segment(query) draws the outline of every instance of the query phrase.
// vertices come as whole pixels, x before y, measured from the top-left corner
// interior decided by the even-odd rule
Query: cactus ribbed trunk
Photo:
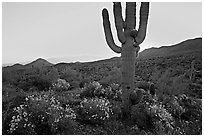
[[[122,47],[117,46],[114,41],[113,38],[110,25],[108,12],[107,9],[103,9],[102,13],[105,36],[107,43],[112,50],[117,53],[121,53],[122,65],[122,98],[123,106],[122,108],[125,118],[129,117],[131,105],[130,96],[134,89],[135,66],[135,61],[139,51],[139,44],[141,44],[145,38],[146,34],[147,23],[149,11],[149,3],[147,2],[142,2],[140,10],[140,22],[138,32],[136,29],[135,31],[136,23],[136,3],[134,2],[127,2],[126,5],[126,15],[125,22],[122,17],[122,12],[121,3],[119,2],[114,2],[113,9],[113,11],[115,19],[115,24],[119,41],[122,43]]]
[[[130,97],[130,93],[134,90],[134,85],[135,67],[135,63],[136,57],[135,48],[130,44],[132,40],[131,39],[126,41],[126,44],[122,45],[122,51],[121,56],[122,60],[122,94],[123,108],[123,112],[127,113],[128,115],[131,106],[129,98]]]

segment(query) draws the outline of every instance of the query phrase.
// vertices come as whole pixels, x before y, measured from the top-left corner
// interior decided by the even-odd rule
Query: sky
[[[82,61],[90,61],[111,58],[111,57],[120,56],[120,54],[114,53],[108,46],[105,40],[105,36],[103,31],[102,18],[101,12],[103,8],[107,8],[109,12],[111,25],[112,30],[115,42],[119,47],[121,45],[116,36],[116,32],[111,2],[75,2],[77,3],[69,2],[62,3],[52,2],[37,3],[35,2],[4,2],[2,5],[2,64],[13,63],[18,63],[32,61],[40,57],[41,58],[53,60],[57,58],[57,62],[61,59],[62,61],[64,57],[69,58],[69,62]],[[141,51],[148,48],[173,45],[185,40],[198,37],[202,37],[202,2],[150,2],[150,10],[146,38],[140,46]],[[140,3],[137,3],[137,28],[139,24],[139,9]],[[125,3],[122,3],[123,15],[125,11]]]

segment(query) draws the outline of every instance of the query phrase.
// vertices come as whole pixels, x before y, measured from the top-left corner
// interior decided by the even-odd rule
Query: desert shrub
[[[25,103],[25,96],[26,98],[25,94],[21,93],[18,93],[13,96],[11,97],[13,98],[8,98],[8,99],[3,101],[2,104],[2,130],[3,134],[6,134],[7,133],[6,129],[10,128],[8,127],[8,123],[11,122],[8,120],[11,120],[12,115],[14,112],[13,113],[13,108],[14,108],[21,105]]]
[[[3,68],[2,73],[2,83],[9,83],[10,78],[9,80],[9,78],[11,74],[10,73],[8,70],[4,70]]]
[[[88,84],[85,84],[84,88],[82,89],[82,93],[80,95],[81,98],[86,98],[99,97],[99,98],[101,97],[109,99],[117,100],[121,100],[121,98],[122,92],[120,86],[119,88],[119,84],[116,84],[114,83],[109,86],[105,88],[103,88],[101,84],[98,82],[94,81]]]
[[[22,77],[20,77],[15,84],[18,87],[22,89],[27,92],[31,88],[35,88],[40,91],[45,90],[43,91],[50,89],[48,88],[52,86],[52,83],[58,79],[58,73],[56,69],[52,68],[49,68],[45,67],[47,68],[37,69],[39,68],[27,69],[23,72],[18,75]]]
[[[59,74],[56,68],[52,67],[45,67],[35,70],[34,71],[33,75],[34,74],[39,74],[39,76],[43,78],[48,79],[51,81],[53,81],[57,79],[58,77],[59,79]],[[33,70],[32,68],[31,70]]]
[[[175,118],[173,119],[178,119],[179,121],[180,117],[180,116],[185,110],[179,103],[177,99],[177,96],[173,96],[169,97],[166,97],[164,101],[161,103],[164,105],[165,109],[167,109],[170,114]]]
[[[158,70],[157,70],[152,74],[151,79],[155,84],[155,85],[157,88],[157,93],[160,99],[162,99],[163,96],[167,96],[176,95],[182,94],[188,91],[189,89],[189,85],[190,81],[184,76],[183,75],[175,76],[175,73],[173,69],[167,69],[166,71],[162,72]]]
[[[87,78],[83,78],[80,80],[79,87],[82,88],[87,84],[91,82],[91,80]]]
[[[112,107],[111,106],[112,110],[112,112],[113,116],[112,114],[111,118],[113,121],[116,120],[121,120],[122,116],[122,111],[121,106],[122,108],[122,102],[117,101],[113,100],[110,100],[111,105]]]
[[[16,86],[24,90],[24,91],[28,91],[32,86],[33,88],[33,81],[35,81],[35,77],[31,77],[33,78],[22,78],[19,80],[18,81],[16,85],[15,83]]]
[[[121,84],[121,72],[120,68],[116,67],[114,67],[109,73],[108,71],[108,75],[104,77],[104,78],[99,81],[103,87],[108,87],[109,84],[114,83]]]
[[[202,100],[186,96],[187,95],[183,94],[178,96],[177,97],[176,99],[180,105],[184,110],[181,114],[180,116],[180,120],[181,120],[178,124],[178,126],[186,133],[184,134],[190,135],[194,135],[201,134],[202,132]]]
[[[40,77],[35,77],[32,82],[32,86],[33,86],[37,88],[39,91],[43,91],[44,90],[45,91],[49,89],[49,87],[53,86],[52,85],[52,81],[51,81],[48,79]],[[26,87],[26,88],[31,87],[31,86],[30,86]],[[24,89],[25,91],[25,87]]]
[[[20,105],[20,104],[24,103],[25,95],[26,97],[25,93],[24,93],[20,91],[17,90],[19,89],[10,85],[9,86],[3,87],[3,92],[4,92],[6,93],[2,94],[2,113],[4,116],[3,120],[4,119],[5,119],[7,115],[10,110],[11,109],[16,106]]]
[[[60,74],[60,78],[65,80],[69,83],[71,88],[78,88],[80,83],[81,78],[81,74],[75,70],[69,67],[68,67],[64,69],[63,69]]]
[[[76,115],[75,113],[69,105],[66,105],[65,108],[61,106],[61,103],[54,97],[52,93],[46,92],[48,93],[39,93],[27,96],[25,99],[26,101],[25,103],[13,108],[13,109],[10,113],[9,117],[7,117],[6,121],[4,124],[4,134],[61,134],[63,133],[68,134],[68,132],[66,131],[70,131],[69,135],[70,134],[72,134],[71,132],[74,131],[74,126],[76,126],[76,122],[75,121]]]
[[[72,107],[74,107],[74,108],[78,106],[82,100],[79,96],[81,92],[79,89],[75,89],[77,90],[71,90],[63,92],[58,92],[57,95],[55,91],[56,97],[56,99],[63,105],[61,106],[65,107],[67,103],[68,104]]]
[[[62,79],[57,79],[57,81],[56,82],[52,84],[52,89],[57,92],[59,92],[66,91],[70,89],[70,85],[67,81],[66,83],[66,80]]]
[[[201,78],[201,82],[197,81],[195,81],[199,83],[190,83],[189,86],[189,90],[186,94],[192,97],[198,98],[202,99],[202,80]]]
[[[21,89],[10,84],[4,84],[2,87],[2,102],[3,102],[14,100],[12,99],[19,95],[23,94],[22,89]]]
[[[99,84],[101,83],[95,81],[91,82],[87,84],[86,83],[83,89],[82,87],[82,93],[80,95],[81,98],[87,97],[85,98],[91,97],[95,97],[93,96],[98,95],[102,93],[103,93],[103,89],[101,92],[102,85]]]
[[[176,131],[171,134],[186,134],[188,135],[193,134],[191,135],[201,134],[202,128],[202,104],[201,106],[202,102],[200,99],[198,99],[186,96],[185,94],[180,94],[182,95],[172,96],[165,96],[164,100],[162,102],[163,105],[166,110],[170,113],[174,120],[174,129]]]
[[[153,128],[153,121],[151,119],[150,115],[148,115],[147,110],[148,112],[148,108],[150,104],[154,104],[155,103],[155,99],[154,101],[150,96],[146,95],[147,96],[142,96],[144,97],[140,102],[139,104],[135,105],[132,107],[131,116],[131,121],[141,129],[146,130],[144,129],[149,130],[151,131]]]
[[[108,87],[104,89],[104,96],[109,99],[121,101],[122,90],[119,86],[119,84],[112,83],[112,85],[111,83],[109,87],[108,85]]]
[[[8,83],[9,81],[9,79],[11,75],[10,73],[12,73],[7,70],[3,69],[2,72],[2,83]]]
[[[112,120],[110,121],[106,121],[104,125],[105,125],[104,127],[106,131],[107,131],[109,135],[126,135],[131,134],[130,129],[130,127],[126,126],[122,121],[118,120]]]
[[[112,91],[116,91],[120,90],[120,85],[115,83],[111,83],[113,84],[110,84],[110,86],[112,90]]]
[[[147,93],[145,93],[143,98],[141,102],[138,104],[132,107],[131,117],[133,122],[138,126],[138,128],[143,130],[147,133],[149,132],[155,134],[184,134],[184,130],[183,132],[179,127],[175,125],[175,120],[173,116],[169,113],[168,109],[165,108],[165,105],[158,101],[158,100]]]
[[[5,67],[5,70],[3,67],[2,72],[2,83],[7,83],[8,85],[8,83],[12,85],[16,85],[14,86],[18,85],[18,82],[21,78],[22,77],[18,70],[12,70],[8,69],[8,71]]]
[[[80,109],[79,116],[82,121],[85,121],[92,124],[100,124],[104,123],[104,121],[108,120],[112,114],[112,108],[111,104],[108,99],[103,98],[99,98],[95,97],[97,98],[86,99],[86,97],[80,104]]]
[[[169,69],[167,70],[161,74],[162,75],[158,78],[157,79],[156,84],[159,91],[159,93],[169,95],[171,95],[173,91],[171,89],[172,78],[171,75],[171,70]],[[155,77],[154,79],[156,79]]]
[[[174,91],[173,94],[176,95],[182,94],[188,91],[189,90],[189,86],[190,80],[186,79],[183,78],[185,77],[179,76],[175,76],[177,77],[173,77],[172,84],[172,89],[170,90]]]
[[[53,82],[57,80],[58,78],[58,73],[56,69],[54,68],[43,68],[39,70],[39,74],[37,76],[33,75],[35,76],[33,80],[33,86],[37,87],[40,91],[44,90],[45,91],[49,89],[49,87],[51,87]]]

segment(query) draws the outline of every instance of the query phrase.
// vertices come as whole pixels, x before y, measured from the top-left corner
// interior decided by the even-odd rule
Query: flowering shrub
[[[99,124],[103,123],[105,120],[109,119],[112,114],[113,114],[112,111],[111,104],[107,99],[103,98],[99,98],[95,97],[97,98],[87,99],[86,98],[81,102],[80,107],[80,112],[81,120],[91,122],[89,123]]]
[[[120,88],[119,84],[115,83],[111,83],[113,84],[110,84],[110,86],[113,91],[117,91],[121,89]]]
[[[8,134],[55,134],[62,133],[62,131],[63,127],[70,126],[67,128],[73,128],[74,124],[74,120],[76,119],[76,115],[72,108],[68,105],[64,107],[62,107],[60,102],[50,93],[41,93],[39,94],[31,95],[26,97],[25,102],[25,104],[23,104],[17,107],[14,107],[12,112],[11,119],[8,125],[10,127],[6,130]],[[65,121],[68,123],[64,123],[62,127],[61,123]]]
[[[62,67],[57,69],[59,70],[57,71],[60,71],[59,76],[60,74],[60,78],[66,80],[70,85],[70,89],[74,89],[79,87],[80,81],[82,79],[81,75],[78,71],[73,68],[69,67]]]
[[[82,94],[81,92],[80,97],[94,97],[94,94],[99,95],[101,90],[101,87],[103,86],[99,85],[101,84],[95,81],[92,82],[88,84],[85,84],[84,88],[82,88]]]
[[[92,83],[86,84],[84,88],[82,89],[82,93],[80,94],[81,98],[85,97],[87,98],[96,97],[100,98],[101,97],[111,99],[117,100],[121,100],[121,97],[122,91],[119,87],[119,85],[114,83],[109,86],[108,87],[104,89],[103,87],[102,89],[102,85],[98,82],[93,81]]]
[[[176,98],[181,107],[185,109],[184,110],[181,114],[180,116],[180,120],[178,124],[178,125],[182,130],[183,128],[184,133],[188,135],[191,134],[189,135],[201,134],[202,132],[202,100],[186,96],[187,95],[184,94],[180,95]]]
[[[154,125],[155,124],[156,133],[159,134],[172,134],[172,133],[174,129],[174,120],[170,113],[166,110],[162,104],[153,104],[148,107],[148,110],[147,114],[148,112],[150,116],[153,120]]]
[[[131,120],[129,121],[122,120],[122,112],[121,89],[119,85],[114,83],[104,89],[99,82],[93,82],[85,85],[81,90],[77,89],[56,94],[56,89],[51,89],[45,92],[34,92],[15,97],[9,104],[5,105],[3,113],[3,134],[177,134],[202,134],[202,100],[190,97],[184,94],[175,96],[176,95],[164,95],[161,100],[156,96],[151,95],[147,92],[142,92],[143,97],[139,103],[131,106]],[[62,85],[66,81],[60,80],[59,81]],[[61,90],[64,86],[58,86]],[[64,90],[66,90],[65,86]]]
[[[94,89],[98,89],[102,87],[103,86],[99,84],[101,83],[94,81],[90,84],[94,85],[92,86],[96,88]]]
[[[146,92],[141,102],[137,105],[133,106],[132,111],[132,120],[137,124],[139,128],[144,130],[146,132],[151,132],[155,134],[174,134],[174,132],[175,122],[171,114],[166,110],[164,106],[161,102],[157,101],[158,100],[147,93]]]
[[[142,101],[138,104],[132,107],[131,117],[134,124],[136,124],[138,128],[145,131],[146,133],[157,134],[181,135],[186,134],[201,134],[202,128],[202,101],[191,97],[187,97],[186,95],[172,96],[165,96],[165,99],[161,102],[154,96],[148,95],[148,93],[145,93],[143,98]]]
[[[67,81],[66,83],[66,80],[62,79],[58,79],[57,82],[53,83],[52,85],[52,89],[58,92],[60,92],[65,91],[70,89],[70,85]]]
[[[114,84],[112,84],[106,88],[105,89],[105,96],[106,98],[116,100],[121,101],[122,89],[120,89],[118,84],[112,83]]]
[[[165,102],[164,100],[163,102],[165,109],[167,109],[170,114],[175,118],[179,119],[180,116],[185,110],[179,103],[177,100],[178,100],[177,96],[173,96],[170,98],[166,98]]]
[[[27,134],[35,134],[35,133],[34,129],[33,131],[34,125],[29,121],[31,117],[30,118],[31,114],[28,114],[28,112],[24,110],[29,106],[25,105],[20,105],[19,107],[15,107],[13,110],[13,111],[15,115],[13,115],[9,124],[9,127],[11,127],[7,130],[9,134],[13,134],[11,133],[18,134],[22,134],[20,133]]]

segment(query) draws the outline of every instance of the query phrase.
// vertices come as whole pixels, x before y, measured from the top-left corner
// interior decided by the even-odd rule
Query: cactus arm
[[[113,9],[113,11],[115,19],[115,24],[117,32],[117,34],[118,38],[121,43],[125,43],[126,39],[124,35],[123,29],[124,23],[123,25],[124,21],[122,17],[122,12],[121,3],[119,2],[114,2]]]
[[[140,44],[141,43],[144,41],[146,34],[147,25],[149,12],[149,2],[143,2],[141,3],[140,14],[140,20],[138,33],[136,37],[135,36],[135,41]]]
[[[113,51],[117,53],[121,53],[121,47],[117,46],[114,41],[113,38],[112,34],[111,29],[109,18],[108,12],[107,9],[104,8],[102,11],[103,23],[104,30],[105,34],[106,41],[109,46]]]
[[[126,25],[126,29],[134,29],[136,25],[136,3],[134,2],[127,2],[126,5],[126,20],[125,18]]]

